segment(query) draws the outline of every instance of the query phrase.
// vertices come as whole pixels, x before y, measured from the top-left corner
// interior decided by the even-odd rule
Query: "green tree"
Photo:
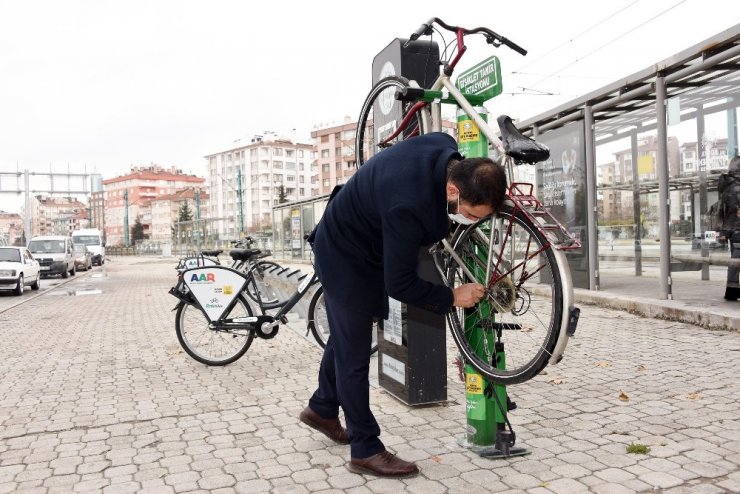
[[[180,223],[179,230],[177,224],[173,224],[171,227],[171,234],[172,238],[175,238],[179,235],[184,235],[180,232],[186,232],[192,230],[192,223],[182,223],[185,222],[192,222],[193,218],[193,212],[189,205],[188,201],[184,201],[178,210],[178,214],[177,223]],[[188,233],[183,233],[186,235]]]
[[[178,221],[182,222],[183,221],[192,221],[193,217],[193,212],[190,208],[188,201],[184,201],[179,209],[178,216]]]
[[[144,233],[144,226],[141,222],[140,217],[137,216],[134,224],[131,228],[131,238],[134,243],[140,240],[146,239],[146,235]]]

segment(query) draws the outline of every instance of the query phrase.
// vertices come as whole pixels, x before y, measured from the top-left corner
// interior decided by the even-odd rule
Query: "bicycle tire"
[[[536,375],[546,366],[559,337],[563,307],[563,291],[556,259],[549,241],[525,214],[506,204],[495,218],[486,218],[466,228],[454,243],[455,251],[472,271],[478,282],[488,286],[484,281],[486,264],[490,265],[492,274],[499,265],[497,277],[504,272],[509,272],[509,276],[501,276],[487,292],[486,297],[472,309],[453,308],[448,315],[453,337],[465,361],[487,378],[496,383],[507,385],[525,382]],[[454,264],[448,271],[448,284],[453,285],[472,281]],[[496,244],[492,257],[494,262],[488,262],[488,238],[494,221],[500,221],[503,228],[493,230]],[[503,343],[505,369],[497,369],[496,362],[500,357],[493,342]],[[475,331],[476,326],[488,329]]]
[[[358,168],[373,156],[379,152],[376,143],[374,124],[375,120],[373,117],[377,102],[388,107],[388,99],[394,96],[389,92],[394,89],[403,89],[409,87],[408,79],[398,76],[390,76],[382,79],[374,85],[363,104],[358,121],[355,139],[355,155]],[[396,102],[402,104],[402,114],[403,116],[411,105],[408,103]],[[407,133],[405,131],[392,142],[398,142],[404,139]],[[415,119],[406,127],[413,130],[419,119]]]
[[[312,297],[309,305],[308,318],[308,325],[317,343],[324,349],[330,336],[330,332],[323,295],[323,289],[320,285]],[[371,355],[378,351],[378,346],[379,322],[373,323],[373,336],[371,346]]]
[[[232,332],[220,331],[209,328],[208,320],[202,311],[194,305],[182,303],[178,307],[176,315],[176,333],[180,344],[187,354],[197,361],[210,366],[221,366],[229,364],[239,359],[248,350],[254,339],[254,330],[236,330]],[[248,317],[253,315],[252,309],[244,296],[240,293],[235,305],[228,314],[224,314],[223,319],[230,319],[236,317]]]
[[[273,261],[257,261],[252,267],[249,272],[254,279],[254,283],[248,283],[246,289],[247,295],[255,302],[259,304],[278,304],[283,302],[280,298],[280,293],[277,289],[273,287],[269,280],[269,272],[282,267]],[[260,295],[258,299],[256,291],[259,291]]]

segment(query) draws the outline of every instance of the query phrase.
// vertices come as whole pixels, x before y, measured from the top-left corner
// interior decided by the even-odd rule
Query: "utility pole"
[[[125,247],[129,247],[129,214],[128,205],[129,207],[128,198],[128,191],[124,189],[124,194],[123,194],[125,206],[124,223],[124,243]]]
[[[240,238],[244,231],[244,224],[243,201],[242,179],[241,170],[241,166],[237,170],[237,190],[238,212],[239,216]]]
[[[196,207],[195,216],[195,227],[196,243],[200,252],[201,234],[201,228],[200,221],[201,217],[200,212],[200,189],[196,189],[195,194],[195,209]]]

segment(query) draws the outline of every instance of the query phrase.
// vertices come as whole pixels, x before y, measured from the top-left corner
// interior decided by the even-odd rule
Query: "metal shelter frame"
[[[716,187],[717,175],[708,177],[706,171],[700,169],[699,176],[669,183],[666,107],[668,99],[680,96],[681,121],[697,119],[697,136],[704,135],[704,116],[721,111],[734,110],[740,101],[740,23],[661,62],[542,114],[518,123],[518,128],[525,134],[536,137],[575,121],[585,120],[586,165],[588,226],[589,289],[599,290],[596,203],[596,173],[595,146],[626,138],[632,138],[633,171],[637,163],[637,134],[649,131],[657,131],[657,182],[640,184],[636,179],[630,184],[623,184],[621,188],[632,188],[636,197],[640,191],[657,190],[659,195],[658,212],[660,235],[660,299],[671,299],[670,216],[669,188],[699,187],[700,211],[707,211],[706,199],[708,186]],[[737,129],[735,135],[728,136],[737,154]],[[636,243],[636,262],[639,257],[639,239]]]

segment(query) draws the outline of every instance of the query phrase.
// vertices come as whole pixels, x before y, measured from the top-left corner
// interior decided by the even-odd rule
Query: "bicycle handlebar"
[[[432,34],[433,29],[432,27],[434,23],[447,30],[456,33],[460,32],[464,35],[470,34],[481,33],[485,36],[487,43],[497,46],[504,45],[523,55],[528,54],[526,50],[507,38],[502,36],[487,28],[483,27],[479,27],[471,29],[462,28],[457,26],[451,26],[447,24],[439,18],[434,17],[421,25],[410,37],[403,47],[407,47],[409,43],[416,40],[423,35],[428,35]]]

